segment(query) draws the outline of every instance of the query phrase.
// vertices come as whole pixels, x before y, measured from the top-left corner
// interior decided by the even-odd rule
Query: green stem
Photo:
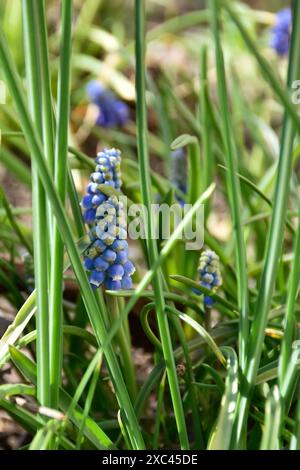
[[[155,450],[155,449],[159,449],[159,442],[161,423],[164,419],[164,412],[163,408],[164,402],[164,398],[166,382],[166,372],[164,372],[161,379],[160,383],[158,384],[157,391],[157,402],[155,420],[153,436],[152,448]]]
[[[201,170],[200,151],[199,144],[198,140],[195,142],[193,142],[188,145],[188,193],[187,200],[189,204],[193,204],[197,201],[201,194]]]
[[[214,157],[212,149],[212,124],[209,111],[208,92],[207,64],[207,48],[205,45],[201,50],[200,63],[201,67],[200,68],[200,110],[202,118],[203,124],[202,142],[203,146],[204,177],[204,188],[208,187],[211,183],[213,179],[213,175]],[[206,209],[209,210],[209,201],[206,205]]]
[[[123,368],[125,379],[130,396],[133,402],[135,402],[137,395],[137,386],[136,381],[135,370],[130,349],[130,344],[126,335],[125,329],[125,325],[122,325],[117,334],[117,339],[118,345],[120,349],[120,355],[121,361]],[[108,312],[115,321],[119,316],[118,300],[117,297],[106,296],[106,301],[108,309]]]
[[[81,209],[77,192],[72,174],[71,170],[72,169],[68,168],[68,195],[70,200],[70,204],[74,221],[75,226],[78,238],[84,237],[85,233],[86,233],[82,216]]]
[[[298,228],[295,240],[295,244],[292,268],[288,285],[289,285],[287,302],[283,328],[284,334],[282,341],[278,368],[280,391],[282,386],[291,355],[292,351],[292,345],[295,334],[295,308],[299,286],[300,272],[300,205],[299,203],[298,216]]]
[[[33,12],[35,19],[35,36],[37,44],[36,46],[39,65],[41,100],[40,110],[42,125],[42,138],[45,157],[51,174],[54,175],[54,122],[52,108],[51,79],[50,76],[48,51],[47,30],[47,25],[45,9],[45,0],[41,0],[37,2],[33,2]],[[47,249],[48,263],[48,275],[50,281],[52,263],[50,263],[52,255],[52,229],[53,215],[51,209],[50,203],[46,200],[49,235],[49,241]]]
[[[144,61],[145,49],[145,5],[144,0],[135,0],[136,50],[136,81],[137,103],[137,128],[138,152],[140,167],[140,177],[142,198],[147,210],[147,244],[149,256],[149,262],[152,267],[157,261],[158,256],[156,240],[151,238],[152,226],[151,195],[150,166],[149,161],[147,133],[147,124],[145,100],[145,65]],[[163,289],[161,273],[159,269],[153,278],[153,285],[156,297],[156,309],[158,326],[163,349],[163,353],[166,364],[167,373],[174,411],[180,442],[181,448],[185,450],[189,448],[187,433],[182,402],[178,383],[171,339],[167,316],[165,312],[165,303],[163,295]]]
[[[52,108],[52,100],[48,52],[47,29],[45,9],[45,0],[41,0],[33,3],[33,5],[36,21],[37,39],[39,43],[38,48],[40,64],[41,82],[41,86],[42,104],[41,109],[43,133],[43,139],[45,155],[47,161],[49,165],[50,172],[54,175],[54,122]]]
[[[90,411],[96,390],[97,384],[99,380],[100,370],[101,372],[102,359],[102,355],[98,360],[91,379],[89,388],[85,402],[82,422],[77,436],[76,443],[76,450],[80,450],[82,440],[83,440],[84,431],[86,423],[86,419],[90,412]]]
[[[148,339],[152,344],[155,349],[161,354],[162,354],[162,347],[161,343],[157,337],[156,337],[151,328],[149,324],[148,317],[149,314],[151,310],[155,309],[155,304],[154,302],[150,302],[143,307],[140,313],[140,319],[141,325]]]
[[[206,330],[210,335],[211,331],[211,308],[209,307],[205,307],[205,319],[204,317],[205,324],[205,328]]]
[[[32,193],[33,209],[34,261],[35,281],[37,296],[37,311],[36,318],[37,340],[37,397],[42,406],[50,406],[49,366],[48,307],[48,293],[47,264],[48,260],[47,253],[48,247],[46,202],[44,189],[38,173],[38,168],[33,158],[32,167]],[[40,101],[39,70],[38,61],[36,55],[34,5],[34,0],[23,0],[23,21],[26,64],[26,73],[28,85],[30,109],[34,126],[42,137],[42,125],[40,115]],[[32,149],[32,155],[36,152]]]
[[[299,397],[297,402],[296,409],[296,413],[295,420],[294,429],[290,444],[290,450],[300,450],[300,399]]]
[[[241,220],[241,212],[242,206],[241,195],[241,191],[236,169],[236,151],[233,138],[230,120],[230,113],[227,95],[225,70],[223,53],[221,45],[219,30],[218,5],[218,0],[212,0],[209,2],[211,10],[211,21],[215,42],[215,49],[218,80],[218,91],[222,121],[222,134],[225,153],[226,164],[228,168],[227,187],[229,198],[231,213],[235,234],[235,249],[237,268],[238,303],[240,315],[239,342],[239,358],[242,371],[245,366],[247,350],[247,344],[249,332],[249,324],[248,313],[249,309],[248,302],[247,272],[246,261],[246,253],[244,237]]]
[[[201,419],[198,401],[198,393],[194,375],[192,362],[190,357],[186,339],[182,326],[178,317],[171,316],[171,320],[177,333],[180,343],[181,344],[186,365],[186,372],[185,376],[186,386],[190,394],[190,397],[194,435],[194,448],[198,450],[204,449],[203,431],[201,421]],[[172,313],[176,310],[174,306],[166,306],[167,311]]]
[[[72,0],[64,0],[62,4],[62,33],[60,59],[60,67],[58,85],[58,113],[57,132],[55,146],[55,182],[58,194],[63,205],[65,205],[67,184],[67,171],[69,110],[70,106],[70,71],[71,49]],[[64,245],[59,230],[58,225],[54,220],[53,227],[53,246],[52,248],[53,258],[50,283],[50,329],[49,333],[50,337],[50,380],[52,407],[57,407],[59,396],[59,388],[61,380],[62,358],[63,353],[62,334],[63,317],[62,312],[63,288],[63,263]]]

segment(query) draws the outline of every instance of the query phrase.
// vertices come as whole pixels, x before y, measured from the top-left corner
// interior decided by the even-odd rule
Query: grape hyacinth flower
[[[131,277],[136,269],[133,264],[128,258],[128,248],[125,211],[123,204],[116,195],[107,196],[101,190],[101,185],[107,185],[120,192],[121,185],[121,174],[120,170],[121,160],[121,154],[119,150],[113,148],[111,149],[105,149],[97,154],[95,171],[90,176],[91,181],[87,187],[87,193],[83,198],[81,203],[84,221],[90,226],[90,232],[89,234],[92,244],[85,253],[84,265],[86,270],[90,272],[89,282],[94,289],[103,285],[109,290],[130,289],[132,285]]]
[[[291,33],[291,28],[292,14],[290,8],[279,10],[276,15],[276,20],[275,24],[272,29],[272,34],[270,44],[272,48],[276,51],[278,55],[283,56],[287,55],[289,50],[290,39]]]
[[[183,148],[179,148],[171,153],[171,166],[170,179],[174,186],[186,195],[187,185],[187,174],[186,157]],[[176,198],[180,205],[184,205],[184,201],[176,194]]]
[[[222,278],[220,270],[219,261],[219,257],[214,251],[210,250],[205,250],[201,255],[199,261],[198,272],[200,279],[200,285],[214,292],[221,286],[222,282]],[[204,295],[204,307],[211,307],[214,302],[212,298],[208,295]],[[202,294],[200,290],[194,289],[194,292],[200,295]]]
[[[129,119],[129,110],[128,106],[124,102],[120,100],[111,92],[104,87],[96,80],[94,80],[89,82],[86,88],[88,94],[92,103],[96,105],[99,109],[99,113],[96,122],[96,124],[102,127],[107,128],[111,128],[120,127],[124,125]]]

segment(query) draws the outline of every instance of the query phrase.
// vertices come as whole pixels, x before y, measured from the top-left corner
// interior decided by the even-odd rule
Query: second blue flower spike
[[[214,292],[222,285],[222,275],[221,277],[219,258],[215,252],[211,250],[205,250],[201,255],[199,261],[198,272],[200,279],[200,285]],[[214,302],[212,298],[208,295],[204,295],[204,303],[205,307],[211,307]],[[194,289],[195,293],[200,295],[202,294],[200,290]]]
[[[276,51],[278,55],[283,56],[287,55],[289,50],[290,39],[291,33],[291,28],[292,14],[290,8],[286,8],[277,12],[276,17],[276,21],[274,26],[272,29],[272,34],[270,44],[272,48]]]
[[[129,109],[126,103],[117,98],[113,93],[108,90],[96,80],[92,80],[94,81],[89,82],[86,88],[87,92],[92,103],[96,105],[99,109],[99,113],[96,122],[96,124],[102,127],[109,128],[121,127],[128,122],[129,118]]]

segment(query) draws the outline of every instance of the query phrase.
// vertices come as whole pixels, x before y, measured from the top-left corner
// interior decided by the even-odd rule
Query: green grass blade
[[[295,385],[297,385],[297,378],[299,378],[300,354],[299,349],[295,349],[292,353],[290,357],[289,363],[285,372],[284,378],[280,384],[280,394],[282,398],[284,408],[288,413],[290,405],[292,396],[295,389]]]
[[[24,395],[35,396],[36,391],[34,386],[23,384],[4,384],[0,386],[0,400],[9,397],[16,395]]]
[[[241,216],[242,205],[240,184],[236,174],[237,163],[236,160],[236,152],[230,118],[230,113],[227,95],[226,79],[223,52],[221,45],[219,30],[218,5],[217,0],[210,1],[212,28],[215,44],[216,65],[217,69],[218,85],[218,94],[222,119],[222,133],[226,164],[228,168],[227,189],[229,196],[230,206],[235,235],[235,252],[237,268],[237,276],[238,304],[240,316],[239,343],[239,358],[240,366],[243,370],[245,366],[249,328],[249,314],[246,257],[246,251]]]
[[[298,398],[296,409],[295,423],[293,432],[290,443],[290,450],[300,450],[300,399]]]
[[[162,361],[154,367],[143,384],[140,390],[136,401],[135,408],[136,413],[139,419],[141,415],[146,402],[149,396],[155,385],[160,379],[162,375],[165,370],[165,365]]]
[[[78,196],[74,182],[74,180],[70,168],[68,168],[68,193],[73,217],[77,235],[79,239],[85,235],[85,229]]]
[[[76,442],[76,449],[80,449],[82,439],[84,432],[86,420],[87,420],[90,410],[95,393],[98,380],[99,380],[99,376],[101,368],[102,360],[102,355],[98,360],[93,372],[90,383],[84,407],[82,422],[78,434]],[[107,442],[107,438],[103,443],[106,447],[111,447],[112,443]]]
[[[99,360],[101,364],[102,358],[102,354],[103,354],[102,350],[98,350],[91,361],[90,362],[78,385],[71,402],[67,412],[67,415],[71,415],[73,411],[77,405],[93,373],[99,362]]]
[[[208,84],[207,47],[205,46],[201,49],[200,60],[200,91],[199,95],[200,103],[199,109],[203,124],[202,141],[203,149],[204,177],[203,176],[204,183],[204,187],[208,187],[212,183],[213,179],[214,163],[214,156],[212,146],[212,124],[209,109],[210,104],[208,100],[209,94]]]
[[[176,34],[182,30],[202,23],[206,23],[209,19],[209,12],[206,10],[199,10],[185,13],[180,15],[169,19],[154,27],[148,32],[146,36],[147,42],[157,39],[160,35],[167,34]]]
[[[54,166],[55,182],[58,194],[64,207],[65,204],[67,187],[68,163],[67,165],[68,149],[68,135],[69,119],[70,97],[70,72],[71,50],[72,0],[63,0],[62,5],[62,25],[60,59],[60,66],[58,82],[57,132],[55,144],[55,162]],[[58,225],[55,221],[53,224],[52,241],[53,239],[52,250],[53,258],[51,266],[50,287],[49,333],[50,343],[50,374],[51,406],[56,407],[58,400],[58,394],[61,377],[63,349],[62,338],[62,332],[63,314],[62,310],[63,290],[63,261],[64,245],[59,230]]]
[[[38,430],[36,434],[30,444],[29,449],[30,451],[38,450],[42,451],[43,450],[55,450],[52,446],[54,439],[53,439],[58,432],[62,423],[56,420],[50,420],[45,426]]]
[[[24,330],[26,326],[36,311],[35,303],[36,299],[36,292],[34,292],[26,301],[18,312],[12,324],[8,327],[6,331],[3,335],[0,340],[0,364],[3,364],[3,359],[7,353],[9,345],[13,345],[17,340],[20,336]]]
[[[48,163],[51,174],[54,175],[54,120],[52,106],[51,81],[49,66],[47,28],[45,6],[45,0],[42,0],[38,2],[33,2],[33,10],[36,23],[35,27],[36,35],[36,39],[38,43],[38,50],[40,65],[42,104],[41,109],[43,128],[43,140],[45,156]]]
[[[296,325],[295,320],[295,310],[298,292],[299,290],[300,268],[300,205],[299,203],[298,218],[298,228],[295,239],[295,244],[290,278],[288,282],[289,287],[288,292],[287,302],[283,328],[284,334],[282,341],[279,362],[279,384],[283,383],[286,371],[288,367],[291,358],[293,341],[295,338],[295,329]]]
[[[149,161],[147,135],[147,122],[145,100],[145,64],[144,60],[145,50],[145,9],[144,0],[135,0],[136,66],[137,119],[137,128],[138,150],[140,169],[140,177],[142,198],[147,210],[147,246],[150,266],[157,262],[158,257],[156,240],[152,238],[152,228],[153,224],[151,206],[151,184],[149,170]],[[181,448],[188,449],[189,445],[182,403],[177,376],[167,316],[165,313],[165,303],[163,295],[163,289],[161,272],[159,270],[153,278],[153,284],[156,295],[156,307],[158,326],[163,350],[163,354],[166,361],[167,373]]]
[[[46,406],[50,405],[49,371],[49,358],[48,307],[48,278],[47,274],[48,257],[47,218],[45,192],[41,182],[36,163],[32,162],[32,184],[34,239],[34,260],[35,282],[37,293],[37,308],[36,323],[38,332],[37,339],[37,371],[38,379],[37,390],[38,398],[41,404]],[[32,0],[23,0],[23,16],[24,38],[26,62],[26,73],[28,84],[29,96],[29,100],[33,121],[35,126],[39,131],[42,136],[42,125],[40,117],[40,89],[39,66],[36,54],[35,20]]]
[[[235,351],[231,348],[223,348],[223,350],[227,355],[227,374],[224,394],[221,401],[221,405],[215,428],[213,431],[209,440],[208,450],[228,450],[230,446],[231,432],[233,424],[238,389],[238,360]]]
[[[279,436],[281,419],[281,412],[280,393],[276,385],[270,392],[266,402],[265,413],[265,420],[261,445],[259,450],[279,450],[279,444],[278,440]]]

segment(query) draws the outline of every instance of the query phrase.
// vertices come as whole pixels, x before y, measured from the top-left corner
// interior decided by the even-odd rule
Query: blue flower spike
[[[87,187],[87,193],[83,198],[81,204],[84,221],[90,227],[89,236],[92,243],[88,250],[85,253],[84,265],[86,270],[90,272],[89,281],[93,288],[97,288],[103,285],[109,290],[132,289],[132,283],[131,277],[135,271],[134,265],[128,258],[128,249],[125,208],[123,204],[116,195],[108,196],[101,191],[102,186],[107,184],[119,192],[122,184],[121,175],[121,154],[119,150],[113,148],[111,149],[105,149],[97,154],[95,171],[90,175],[91,182]]]
[[[287,55],[289,50],[291,31],[292,14],[290,8],[286,8],[277,12],[276,17],[275,23],[272,29],[272,33],[270,42],[270,46],[275,50],[278,55],[283,57]]]
[[[92,103],[98,107],[99,113],[96,120],[96,124],[102,127],[107,128],[112,128],[121,127],[126,124],[129,120],[129,109],[126,103],[117,98],[114,94],[105,88],[101,83],[96,80],[92,80],[87,84],[86,90]]]
[[[215,293],[222,284],[222,275],[221,277],[219,258],[215,252],[211,250],[206,250],[202,252],[199,261],[198,272],[200,280],[200,285],[211,291]],[[214,302],[212,298],[208,295],[204,295],[204,306],[210,308]],[[201,291],[194,289],[195,293],[202,295]]]

